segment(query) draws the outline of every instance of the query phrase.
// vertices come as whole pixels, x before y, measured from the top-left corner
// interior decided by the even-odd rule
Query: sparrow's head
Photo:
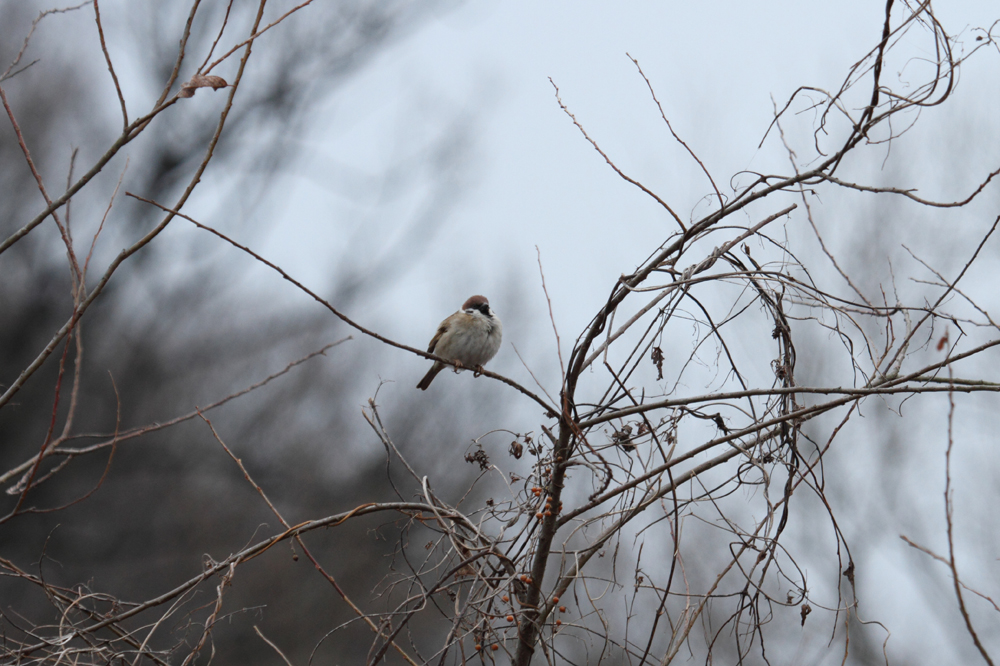
[[[470,314],[478,312],[487,317],[492,317],[493,313],[489,305],[488,299],[486,297],[479,295],[473,295],[462,306],[463,311]]]

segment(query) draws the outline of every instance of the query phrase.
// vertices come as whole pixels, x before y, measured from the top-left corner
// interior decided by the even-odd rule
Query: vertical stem
[[[556,509],[543,517],[541,529],[530,574],[531,581],[528,587],[527,602],[519,635],[520,640],[513,662],[514,666],[526,666],[530,663],[541,632],[541,627],[538,622],[542,599],[542,585],[558,523],[559,513]],[[559,507],[571,447],[573,426],[564,392],[564,407],[552,467],[552,474],[547,490],[553,507]]]

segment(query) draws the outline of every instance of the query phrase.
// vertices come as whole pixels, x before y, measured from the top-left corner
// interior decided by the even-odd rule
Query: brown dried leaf
[[[511,443],[509,451],[510,455],[516,459],[520,459],[523,454],[523,450],[524,448],[522,444],[516,440]]]
[[[221,77],[213,75],[207,75],[196,74],[187,82],[182,85],[181,89],[178,93],[178,97],[187,98],[192,97],[197,88],[209,87],[215,90],[226,87],[229,84]]]
[[[658,345],[652,348],[651,359],[657,369],[658,376],[657,377],[657,381],[663,380],[663,369],[664,355],[662,350]]]

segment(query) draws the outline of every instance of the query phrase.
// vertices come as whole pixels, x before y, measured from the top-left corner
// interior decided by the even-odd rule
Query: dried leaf
[[[662,350],[658,345],[652,348],[651,359],[657,369],[658,376],[657,377],[657,381],[663,380],[663,369],[664,355]]]
[[[215,90],[226,87],[229,84],[221,77],[213,75],[207,75],[196,74],[187,82],[182,85],[181,89],[178,93],[178,97],[187,98],[192,97],[198,88],[209,87]]]

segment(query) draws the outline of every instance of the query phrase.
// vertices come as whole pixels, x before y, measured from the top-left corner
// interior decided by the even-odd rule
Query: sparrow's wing
[[[442,336],[447,330],[449,326],[448,324],[448,320],[444,320],[439,326],[427,349],[428,353],[434,353],[435,348]]]

